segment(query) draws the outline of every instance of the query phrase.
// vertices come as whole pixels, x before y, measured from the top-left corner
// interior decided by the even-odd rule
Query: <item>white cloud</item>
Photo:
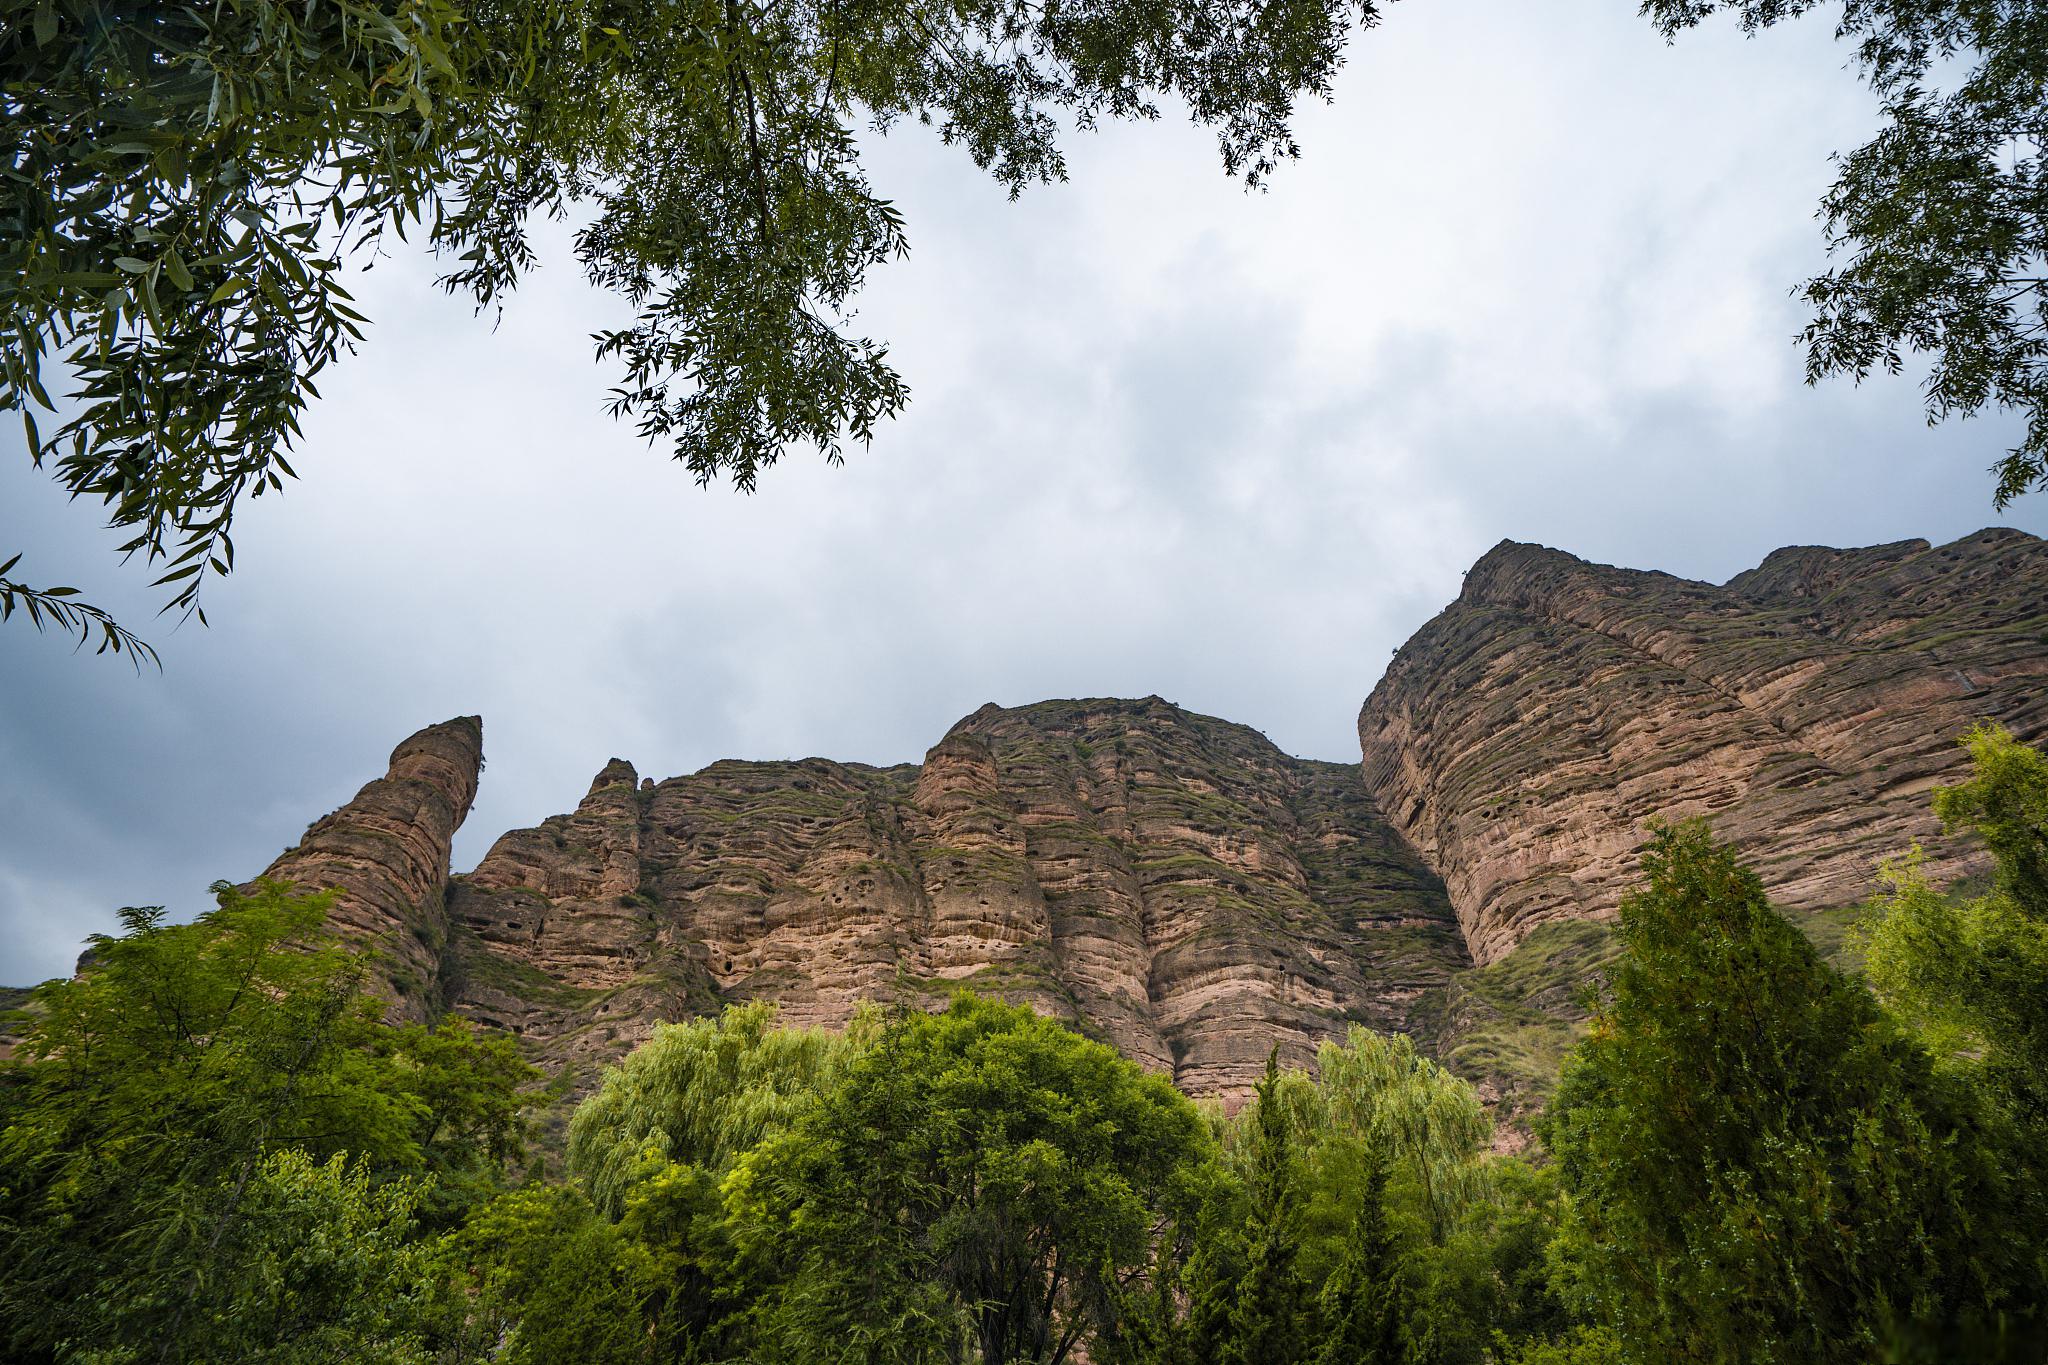
[[[660,777],[727,756],[911,760],[980,702],[1149,692],[1262,728],[1291,752],[1351,759],[1355,713],[1393,648],[1458,590],[1462,569],[1500,537],[1545,541],[1593,558],[1721,579],[1783,542],[1948,538],[1994,520],[1984,470],[2004,441],[1999,423],[1924,431],[1910,382],[1802,388],[1790,289],[1822,261],[1812,212],[1832,151],[1864,136],[1869,109],[1821,20],[1748,41],[1717,25],[1667,48],[1625,3],[1443,0],[1397,7],[1357,45],[1333,106],[1303,111],[1304,159],[1254,196],[1221,177],[1210,137],[1169,120],[1074,140],[1072,181],[1010,202],[957,151],[910,127],[872,144],[873,179],[909,216],[913,255],[879,271],[861,305],[861,328],[888,340],[914,391],[912,411],[838,471],[802,457],[766,474],[755,497],[705,490],[605,418],[586,336],[618,313],[584,288],[559,227],[542,231],[547,262],[493,326],[431,289],[432,263],[394,255],[358,291],[376,322],[365,351],[326,380],[288,496],[251,505],[239,539],[242,574],[212,595],[215,628],[164,637],[166,675],[140,679],[9,627],[0,641],[0,982],[63,970],[80,936],[137,899],[197,910],[212,877],[248,875],[370,776],[405,732],[456,713],[483,712],[490,766],[457,862],[473,862],[493,834],[568,806],[613,753]],[[0,457],[0,541],[146,622],[153,600],[102,555],[108,540],[18,457]],[[2048,530],[2038,498],[2009,521]]]

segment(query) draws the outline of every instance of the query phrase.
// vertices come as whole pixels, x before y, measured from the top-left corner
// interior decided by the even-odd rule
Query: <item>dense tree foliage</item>
[[[1901,371],[1916,353],[1931,361],[1923,392],[1929,421],[2006,408],[2026,416],[2025,435],[1995,468],[1998,506],[2048,481],[2048,242],[2048,19],[2034,0],[1848,0],[1836,10],[1838,34],[1853,43],[1866,82],[1880,100],[1883,124],[1874,139],[1838,159],[1838,178],[1820,204],[1830,248],[1844,263],[1808,282],[1803,295],[1815,314],[1805,330],[1808,379]],[[1819,9],[1818,0],[1644,0],[1643,9],[1668,36],[1730,10],[1751,32]]]
[[[503,1037],[484,1037],[458,1021],[436,1031],[383,1025],[380,1004],[362,994],[365,957],[322,933],[329,897],[264,883],[247,894],[222,884],[218,909],[190,925],[170,926],[154,908],[124,911],[124,936],[94,938],[87,970],[37,990],[33,1020],[0,1093],[0,1330],[14,1358],[202,1359],[230,1320],[289,1325],[295,1334],[358,1333],[381,1307],[344,1291],[351,1276],[379,1285],[404,1274],[395,1241],[424,1212],[447,1222],[521,1150],[523,1089],[535,1075]],[[331,1254],[341,1257],[316,1275],[306,1268]]]
[[[608,1070],[598,1090],[578,1110],[569,1129],[569,1162],[601,1210],[619,1217],[635,1183],[667,1166],[700,1167],[721,1178],[741,1155],[791,1126],[829,1087],[847,1056],[859,1048],[875,1017],[867,1013],[847,1033],[776,1028],[771,1006],[759,1004],[731,1008],[720,1017],[662,1026],[620,1066]]]
[[[1886,867],[1887,892],[1876,901],[1865,939],[1866,971],[1881,1001],[1914,1027],[1942,1070],[1983,1103],[1986,1122],[1996,1126],[2007,1167],[2030,1178],[2015,1179],[2006,1194],[2005,1216],[2020,1226],[2048,1227],[2048,757],[1995,728],[1985,726],[1965,738],[1975,763],[1973,781],[1936,792],[1935,809],[1949,830],[1973,832],[1994,855],[1995,885],[1986,895],[1942,894],[1925,881],[1916,852]],[[2048,1269],[2036,1262],[2037,1281],[2048,1284]]]
[[[730,1188],[754,1245],[770,1244],[781,1279],[771,1294],[768,1345],[795,1360],[819,1359],[840,1343],[859,1340],[875,1358],[1057,1363],[1086,1338],[1113,1330],[1132,1287],[1151,1266],[1157,1225],[1186,1214],[1198,1194],[1209,1143],[1194,1108],[1164,1080],[1144,1073],[1111,1050],[1020,1008],[964,997],[941,1015],[909,1015],[893,1023],[851,1063],[845,1080],[794,1128],[746,1157]]]
[[[1618,931],[1624,946],[1590,1037],[1568,1064],[1546,1133],[1573,1201],[1569,1245],[1584,1295],[1620,1337],[1629,1360],[1815,1362],[1870,1358],[1898,1334],[1985,1322],[2003,1308],[2032,1305],[2040,1287],[2030,1247],[2040,1225],[2008,1221],[2031,1174],[2006,1168],[1986,1138],[1976,1095],[1936,1072],[1926,1051],[1862,987],[1826,964],[1810,942],[1767,904],[1760,882],[1698,824],[1660,827],[1645,858],[1646,888],[1623,901]]]
[[[635,319],[597,337],[597,353],[622,371],[609,406],[707,481],[726,474],[744,489],[789,447],[806,443],[833,458],[903,406],[908,392],[881,343],[852,331],[848,305],[869,269],[908,249],[902,217],[867,181],[855,132],[913,120],[932,125],[1011,191],[1064,176],[1059,123],[1153,117],[1168,96],[1218,133],[1225,169],[1254,183],[1297,151],[1288,127],[1298,98],[1327,95],[1349,29],[1376,21],[1374,0],[1219,0],[1200,6],[905,0],[705,0],[665,7],[606,0],[247,0],[195,7],[167,0],[0,0],[0,406],[21,411],[32,456],[76,496],[98,501],[182,607],[195,606],[203,579],[233,569],[232,520],[243,498],[281,490],[316,377],[360,340],[363,323],[341,278],[410,230],[449,263],[445,287],[497,307],[535,263],[530,223],[574,211],[577,256],[592,284],[630,303]],[[82,633],[100,620],[0,574],[0,613],[20,604]],[[61,371],[74,379],[78,402],[52,431],[38,429]]]
[[[1982,839],[1996,869],[1989,890],[1935,891],[1905,859],[1865,924],[1868,983],[1828,965],[1703,826],[1659,828],[1618,926],[1623,949],[1542,1127],[1549,1149],[1508,1157],[1474,1089],[1401,1039],[1355,1028],[1298,1071],[1273,1056],[1245,1105],[1196,1107],[1162,1080],[1031,1010],[961,994],[941,1013],[864,1011],[845,1032],[780,1028],[766,1005],[665,1027],[602,1079],[569,1124],[565,1172],[525,1165],[520,1136],[534,1081],[509,1044],[456,1021],[397,1028],[361,992],[364,958],[320,934],[325,901],[278,886],[221,890],[221,909],[189,927],[137,910],[74,979],[38,990],[17,1058],[0,1068],[0,1339],[10,1360],[671,1364],[710,1362],[1035,1365],[1607,1365],[1969,1362],[2014,1365],[2048,1356],[2048,1132],[2041,1101],[2042,870],[2048,857],[2048,760],[1999,731],[1968,736],[1976,775],[1935,798],[1952,830]]]

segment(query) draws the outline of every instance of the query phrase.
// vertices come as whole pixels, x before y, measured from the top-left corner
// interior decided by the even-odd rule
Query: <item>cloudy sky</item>
[[[497,833],[569,807],[612,754],[663,777],[727,756],[913,760],[981,702],[1150,693],[1261,728],[1290,753],[1352,761],[1355,714],[1395,646],[1458,592],[1462,570],[1502,537],[1547,543],[1591,559],[1721,581],[1781,544],[1950,539],[1996,521],[2048,533],[2040,495],[1999,518],[1984,470],[2009,441],[2008,422],[1924,428],[1911,381],[1803,387],[1790,289],[1822,260],[1813,212],[1833,152],[1863,140],[1873,114],[1822,16],[1748,42],[1724,25],[1667,48],[1624,0],[1411,0],[1354,47],[1334,103],[1299,120],[1305,159],[1250,197],[1221,175],[1209,135],[1169,120],[1074,141],[1070,182],[1011,203],[960,154],[913,127],[871,147],[875,183],[907,212],[914,252],[876,274],[860,313],[915,387],[911,412],[838,470],[801,460],[770,471],[753,497],[703,489],[605,418],[587,334],[617,316],[581,285],[562,236],[495,329],[431,289],[431,261],[388,258],[357,289],[376,325],[362,353],[325,380],[289,492],[243,513],[236,578],[210,589],[211,630],[153,621],[143,574],[119,570],[94,516],[27,469],[18,434],[0,455],[0,558],[20,548],[31,580],[72,582],[146,630],[164,654],[160,677],[10,626],[0,633],[0,984],[55,975],[124,903],[200,910],[210,880],[247,877],[381,768],[391,746],[419,725],[481,712],[490,767],[455,860],[470,867]]]

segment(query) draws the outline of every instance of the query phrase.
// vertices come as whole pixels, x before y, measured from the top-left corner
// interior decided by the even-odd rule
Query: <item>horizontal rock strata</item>
[[[1444,878],[1475,961],[1494,962],[1542,923],[1610,915],[1633,877],[1647,819],[1709,816],[1789,909],[1844,906],[1869,894],[1879,858],[1924,842],[1941,878],[1982,870],[1964,848],[1941,838],[1929,812],[1929,791],[1966,768],[1955,738],[1979,720],[1997,720],[2029,740],[2048,732],[2048,543],[2016,531],[1992,530],[1937,548],[1919,540],[1858,550],[1786,548],[1722,587],[1594,564],[1542,547],[1503,542],[1469,571],[1462,595],[1399,651],[1359,717],[1365,782],[1381,809]]]
[[[838,1024],[864,999],[932,1006],[962,986],[1033,1005],[1100,1037],[1198,1095],[1246,1093],[1272,1046],[1297,1063],[1353,1021],[1405,1030],[1414,1001],[1466,962],[1442,886],[1376,815],[1353,766],[1291,760],[1258,734],[1154,700],[1057,702],[1010,711],[988,706],[954,727],[920,765],[881,769],[829,762],[719,763],[688,777],[646,783],[618,759],[604,768],[575,812],[505,836],[451,891],[451,996],[465,1011],[529,1037],[544,1055],[594,1064],[636,1041],[658,1020],[751,998],[774,1000],[790,1022]]]
[[[307,888],[339,891],[329,923],[377,949],[377,975],[396,1017],[415,1020],[426,1018],[439,1003],[437,986],[446,938],[445,902],[452,838],[473,804],[482,764],[482,729],[479,717],[462,717],[419,731],[393,750],[386,775],[368,784],[346,805],[312,824],[299,844],[276,859],[262,876]]]
[[[958,723],[918,764],[879,768],[825,761],[727,762],[656,783],[614,758],[572,812],[503,835],[471,874],[450,877],[449,843],[477,791],[482,727],[474,717],[430,727],[398,746],[387,774],[316,825],[267,874],[341,892],[334,922],[380,950],[380,982],[400,1018],[453,1009],[519,1033],[541,1061],[573,1069],[575,1091],[662,1021],[768,999],[793,1023],[843,1023],[862,1000],[934,1008],[960,986],[1036,1005],[1202,1095],[1244,1095],[1273,1047],[1294,1064],[1353,1022],[1410,1033],[1481,1082],[1510,1118],[1532,1110],[1576,1030],[1577,986],[1612,950],[1599,925],[1632,883],[1647,820],[1708,815],[1790,909],[1837,909],[1868,894],[1878,860],[1920,840],[1945,879],[1983,870],[1933,826],[1927,793],[1966,768],[1955,737],[1988,718],[2035,742],[2048,735],[2048,544],[2015,531],[1988,531],[1939,548],[1917,541],[1857,550],[1787,548],[1722,586],[1589,564],[1554,550],[1504,542],[1473,567],[1460,597],[1402,648],[1360,715],[1363,766],[1293,760],[1254,731],[1146,698],[984,708]]]

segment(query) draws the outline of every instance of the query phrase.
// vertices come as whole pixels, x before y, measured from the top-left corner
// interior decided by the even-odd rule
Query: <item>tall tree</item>
[[[1885,867],[1887,891],[1875,901],[1865,943],[1866,971],[1883,1002],[1915,1027],[1942,1065],[1984,1095],[2004,1121],[2005,1166],[2015,1176],[2005,1202],[2013,1219],[2048,1227],[2048,1013],[2048,757],[1990,725],[1964,737],[1975,766],[1971,781],[1936,791],[1935,808],[1950,832],[1970,831],[1985,842],[1993,856],[1996,883],[1987,895],[1945,894],[1926,882],[1918,851]],[[2036,1248],[2041,1276],[2048,1277],[2048,1239]]]
[[[1929,360],[1923,395],[1929,422],[2001,408],[2025,415],[2025,436],[1994,468],[1997,506],[2048,483],[2048,213],[2048,18],[2034,0],[1845,0],[1837,12],[1837,35],[1852,42],[1866,82],[1879,99],[1884,123],[1874,139],[1838,159],[1838,178],[1820,203],[1829,249],[1843,264],[1810,280],[1802,293],[1814,316],[1804,329],[1809,383],[1840,374],[1859,381],[1879,369],[1898,374],[1915,353]],[[1819,9],[1818,0],[1644,0],[1643,10],[1668,37],[1728,10],[1751,32]]]
[[[1223,1295],[1229,1307],[1219,1314],[1223,1327],[1213,1349],[1216,1365],[1295,1365],[1310,1358],[1314,1287],[1304,1277],[1298,1263],[1302,1237],[1302,1176],[1300,1155],[1286,1107],[1280,1102],[1281,1077],[1276,1049],[1270,1053],[1253,1101],[1246,1181],[1248,1205],[1243,1233],[1242,1271],[1233,1283],[1213,1283],[1208,1292]]]
[[[881,343],[852,331],[848,306],[871,268],[908,249],[902,216],[867,181],[856,130],[927,122],[1011,191],[1065,177],[1059,120],[1152,119],[1169,96],[1218,134],[1225,170],[1254,184],[1298,151],[1289,127],[1297,99],[1327,96],[1349,30],[1376,22],[1376,0],[1225,0],[1190,8],[1117,0],[1078,6],[1014,0],[699,0],[659,7],[618,0],[248,0],[196,7],[171,0],[0,0],[0,405],[22,413],[30,451],[75,496],[100,502],[180,608],[196,609],[202,581],[235,567],[231,525],[244,497],[281,491],[315,378],[362,337],[343,271],[412,229],[450,265],[441,283],[485,308],[500,305],[536,260],[527,233],[533,218],[577,213],[576,254],[590,282],[633,306],[633,322],[597,336],[597,354],[621,372],[609,406],[706,482],[727,475],[744,490],[790,446],[813,446],[833,460],[902,408],[908,393]],[[82,634],[105,621],[54,589],[37,592],[0,569],[0,607]],[[66,373],[77,401],[51,431],[37,426]]]
[[[1373,1149],[1356,1220],[1347,1239],[1343,1259],[1319,1292],[1320,1343],[1311,1358],[1318,1365],[1402,1365],[1406,1358],[1405,1321],[1407,1313],[1402,1270],[1397,1246],[1386,1217],[1387,1164],[1383,1152]]]
[[[1485,1159],[1494,1126],[1473,1087],[1418,1051],[1411,1036],[1378,1033],[1353,1024],[1343,1043],[1325,1042],[1318,1050],[1318,1086],[1328,1107],[1330,1124],[1370,1143],[1388,1160],[1401,1193],[1419,1207],[1429,1242],[1443,1243],[1465,1207],[1485,1196],[1490,1168]]]
[[[1970,1099],[1938,1074],[1865,989],[1828,967],[1805,937],[1771,908],[1757,879],[1697,823],[1657,829],[1644,858],[1646,888],[1624,900],[1617,929],[1623,947],[1589,1037],[1571,1058],[1547,1121],[1547,1136],[1570,1194],[1573,1247],[1594,1304],[1635,1360],[1783,1365],[1873,1359],[1891,1327],[1958,1321],[1996,1309],[2010,1283],[1998,1217],[2003,1180],[1978,1139]]]

